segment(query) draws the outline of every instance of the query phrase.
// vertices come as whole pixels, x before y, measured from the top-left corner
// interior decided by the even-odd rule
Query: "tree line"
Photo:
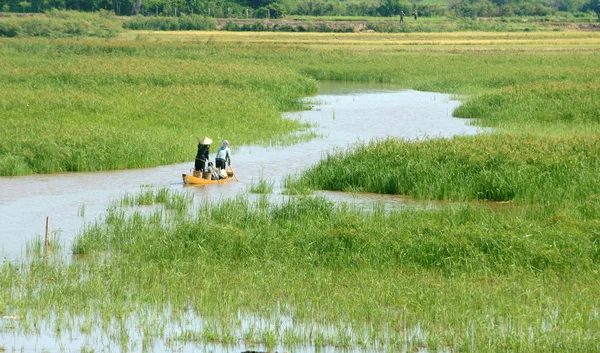
[[[432,16],[453,15],[461,17],[526,16],[545,16],[563,12],[579,15],[592,12],[597,13],[600,19],[600,0],[451,0],[446,4],[424,4],[419,0],[414,0],[410,3],[404,0],[237,0],[0,0],[0,12],[43,12],[53,9],[62,9],[84,11],[109,10],[118,15],[175,16],[196,14],[210,17],[229,18],[277,18],[287,15],[330,16],[379,16],[386,17],[398,15],[402,12],[408,14],[418,9],[420,16]]]

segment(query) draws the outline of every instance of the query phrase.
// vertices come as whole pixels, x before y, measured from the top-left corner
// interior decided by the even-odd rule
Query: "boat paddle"
[[[229,166],[235,179],[236,179],[236,182],[240,182],[239,181],[235,173],[235,172],[232,167],[230,163]]]

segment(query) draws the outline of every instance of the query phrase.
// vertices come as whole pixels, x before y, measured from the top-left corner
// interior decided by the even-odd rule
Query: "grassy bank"
[[[163,33],[137,31],[109,41],[84,40],[1,39],[0,55],[4,68],[1,74],[0,102],[3,112],[0,130],[6,138],[0,140],[0,175],[13,175],[148,167],[193,159],[196,136],[209,135],[214,139],[227,138],[237,145],[282,138],[287,133],[301,128],[298,123],[281,119],[278,112],[299,108],[298,97],[316,92],[316,79],[391,82],[415,89],[465,94],[489,92],[487,102],[473,101],[471,111],[464,116],[474,116],[474,109],[485,109],[488,113],[500,94],[505,99],[518,99],[522,107],[535,104],[540,116],[557,108],[541,103],[538,87],[548,87],[570,85],[580,92],[595,91],[599,62],[596,50],[600,37],[595,33],[544,33],[522,34],[460,33],[408,35],[338,34],[269,34],[194,32],[169,32]],[[597,108],[590,94],[579,96],[572,94],[571,99],[589,99],[588,110]],[[513,86],[528,94],[515,95]],[[505,113],[509,104],[500,107]]]
[[[577,82],[574,74],[564,82],[551,81],[547,82],[522,83],[489,93],[476,96],[457,109],[454,114],[461,117],[472,118],[476,124],[494,128],[494,133],[449,139],[428,139],[417,143],[392,139],[355,146],[353,150],[331,153],[317,165],[304,173],[301,179],[288,183],[291,189],[311,189],[346,190],[409,195],[418,198],[461,201],[478,200],[511,201],[530,204],[573,204],[597,199],[600,194],[596,180],[600,150],[598,142],[600,124],[600,106],[597,100],[598,82]]]
[[[301,128],[301,124],[280,118],[279,111],[300,108],[296,98],[316,91],[316,82],[282,66],[247,62],[240,66],[208,42],[194,47],[185,54],[167,47],[163,48],[148,43],[79,41],[75,42],[37,41],[5,41],[0,54],[7,69],[3,71],[0,104],[4,112],[1,123],[4,136],[13,136],[0,142],[0,175],[13,175],[149,167],[193,159],[196,138],[207,135],[216,140],[227,138],[238,144],[255,143],[271,139],[281,141],[282,136]]]
[[[525,203],[545,203],[562,204],[597,199],[600,193],[596,179],[599,166],[600,148],[597,135],[580,135],[557,137],[542,137],[530,135],[493,134],[473,137],[458,137],[451,139],[430,139],[425,141],[413,142],[392,139],[372,142],[366,145],[359,145],[347,151],[330,154],[318,164],[305,172],[302,179],[288,184],[289,189],[313,188],[332,190],[374,192],[378,193],[408,195],[421,199],[452,200],[458,201],[477,200],[510,201]]]

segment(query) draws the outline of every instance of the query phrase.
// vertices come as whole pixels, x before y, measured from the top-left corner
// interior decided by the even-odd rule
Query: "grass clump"
[[[102,11],[95,13],[86,13],[75,11],[66,11],[52,10],[41,16],[7,17],[0,17],[0,37],[44,37],[53,38],[76,37],[88,37],[111,38],[117,36],[121,31],[121,24],[117,18],[111,13],[106,11]]]
[[[467,102],[455,111],[456,116],[476,119],[485,126],[508,128],[516,132],[528,127],[528,131],[548,129],[548,125],[561,127],[566,129],[563,134],[579,127],[584,131],[596,128],[600,121],[600,102],[596,98],[600,93],[600,82],[551,82],[528,84],[521,84],[505,88],[499,91],[479,96]]]
[[[600,194],[595,178],[599,167],[600,147],[597,136],[547,137],[529,135],[485,134],[480,136],[460,137],[449,139],[430,139],[415,142],[393,139],[374,141],[364,145],[358,145],[349,150],[330,154],[315,166],[306,171],[301,180],[289,183],[308,184],[311,188],[343,191],[351,189],[366,192],[409,195],[421,199],[454,200],[458,201],[475,200],[513,201],[532,203],[550,203],[562,204],[568,201],[583,200]]]
[[[251,193],[262,194],[269,194],[273,192],[274,182],[274,181],[264,178],[262,171],[261,172],[258,180],[256,183],[253,179],[249,190]]]

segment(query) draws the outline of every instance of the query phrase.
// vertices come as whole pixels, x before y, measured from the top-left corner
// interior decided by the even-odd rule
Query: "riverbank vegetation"
[[[109,209],[103,219],[86,227],[72,247],[81,259],[68,264],[48,256],[34,259],[29,263],[4,265],[0,270],[0,291],[5,315],[26,317],[30,324],[18,323],[21,334],[33,334],[39,326],[55,325],[60,332],[100,332],[97,346],[146,344],[147,348],[164,341],[177,345],[224,344],[231,347],[283,347],[291,351],[302,351],[305,346],[359,348],[369,351],[420,349],[466,351],[523,349],[542,352],[568,345],[571,352],[596,351],[600,320],[598,313],[598,213],[597,200],[577,209],[565,210],[542,206],[527,208],[470,204],[388,211],[376,205],[371,209],[356,208],[317,197],[291,198],[278,205],[263,196],[251,203],[245,196],[192,207],[187,196],[160,189],[131,195]],[[162,203],[149,209],[133,209],[128,205]]]
[[[267,193],[194,205],[188,195],[160,189],[127,196],[109,208],[103,218],[87,225],[71,247],[78,258],[68,262],[47,254],[0,267],[0,315],[28,319],[2,322],[2,330],[29,334],[51,325],[58,340],[63,332],[100,333],[101,341],[94,347],[169,344],[174,348],[188,344],[216,344],[296,351],[306,347],[353,347],[373,351],[555,351],[598,352],[600,293],[599,190],[596,175],[600,154],[598,120],[599,34],[578,32],[510,33],[339,34],[172,32],[159,33],[139,31],[108,40],[1,39],[0,56],[6,67],[0,74],[1,133],[12,138],[0,140],[1,169],[9,174],[59,171],[67,164],[90,170],[188,160],[198,130],[217,139],[225,137],[236,144],[256,142],[303,127],[279,118],[279,111],[300,108],[298,97],[315,92],[317,79],[389,82],[415,89],[452,93],[463,96],[466,103],[454,113],[494,130],[478,136],[410,142],[393,139],[374,141],[326,156],[321,164],[289,183],[296,191],[311,188],[409,194],[419,198],[454,202],[418,204],[411,209],[389,210],[383,204],[364,209],[312,196],[271,201]]]

